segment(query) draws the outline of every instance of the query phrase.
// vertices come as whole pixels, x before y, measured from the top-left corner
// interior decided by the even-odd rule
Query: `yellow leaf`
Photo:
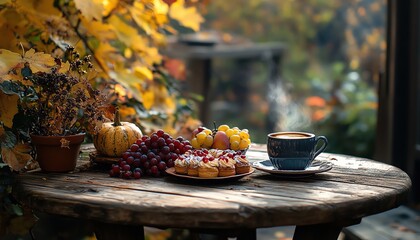
[[[153,80],[153,75],[152,71],[147,68],[148,67],[141,66],[138,66],[134,67],[134,74],[141,79]]]
[[[0,6],[2,4],[6,4],[11,2],[11,0],[0,0]]]
[[[94,53],[96,58],[101,64],[105,69],[107,72],[111,66],[108,66],[113,64],[112,60],[113,61],[117,62],[119,61],[123,61],[118,53],[117,49],[116,49],[108,43],[101,43]]]
[[[12,52],[8,50],[4,49],[0,49],[0,76],[3,75],[7,74],[7,72],[13,68],[22,61],[20,54]]]
[[[129,10],[133,19],[139,27],[140,27],[144,30],[146,34],[150,34],[154,30],[151,24],[150,25],[151,19],[151,17],[147,14],[145,12],[145,5],[139,2],[135,2],[133,5],[133,7],[129,8]]]
[[[138,101],[142,102],[142,94],[139,89],[138,86],[141,81],[141,80],[130,71],[127,69],[117,69],[114,71],[110,71],[109,76],[110,74],[110,77],[118,81],[118,83],[122,85],[125,89],[129,90],[132,95],[132,97]]]
[[[186,7],[185,5],[185,1],[183,0],[178,0],[172,4],[170,8],[170,17],[176,20],[182,25],[189,28],[194,29],[192,30],[197,31],[200,29],[200,24],[205,21],[204,20],[202,16],[198,13],[196,8],[194,7]]]
[[[4,91],[0,91],[0,122],[4,122],[2,123],[7,127],[12,128],[13,124],[13,119],[15,115],[18,111],[18,102],[19,98],[18,95],[9,95],[2,92]]]
[[[154,103],[155,97],[155,95],[153,91],[145,91],[144,93],[143,91],[142,100],[143,106],[144,106],[146,110],[150,110]]]
[[[62,62],[58,72],[61,73],[67,73],[70,69],[70,64],[67,60],[66,62]]]
[[[31,150],[31,148],[29,144],[17,144],[13,149],[2,147],[1,152],[2,158],[5,163],[15,171],[19,171],[25,167],[28,162],[33,159],[29,153]]]
[[[153,7],[155,14],[167,15],[168,13],[169,8],[168,4],[164,2],[161,0],[154,0],[153,3]]]
[[[103,13],[102,11],[103,16],[107,16],[114,8],[116,8],[119,2],[119,0],[104,0],[106,1],[102,1],[103,7]]]
[[[118,39],[128,46],[132,45],[131,44],[131,38],[134,36],[138,35],[138,33],[136,29],[127,24],[117,16],[116,15],[112,15],[109,19],[109,23],[112,27],[113,25],[114,30],[117,35]]]
[[[54,58],[50,55],[42,52],[35,52],[35,50],[31,48],[31,49],[26,52],[23,57],[22,62],[28,62],[33,73],[34,72],[46,72],[50,71],[52,66],[56,65]]]
[[[89,33],[90,34],[95,37],[101,41],[104,41],[114,39],[116,36],[114,32],[113,31],[113,26],[97,21],[91,21],[85,18],[86,17],[81,17],[82,21],[83,24],[86,28]]]
[[[78,8],[81,12],[89,21],[93,19],[100,20],[102,19],[102,15],[105,10],[101,0],[74,0],[77,10]]]

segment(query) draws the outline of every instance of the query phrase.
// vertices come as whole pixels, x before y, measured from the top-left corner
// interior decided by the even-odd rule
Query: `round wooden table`
[[[171,176],[160,178],[144,178],[140,180],[127,180],[110,178],[107,173],[87,169],[80,172],[56,174],[37,172],[19,174],[14,190],[17,199],[37,211],[71,217],[94,223],[96,236],[100,239],[134,239],[129,236],[143,237],[143,226],[150,226],[162,228],[185,228],[233,236],[245,239],[256,239],[256,228],[292,225],[296,225],[294,239],[337,239],[339,233],[343,227],[358,223],[363,217],[389,210],[398,206],[405,201],[411,182],[407,174],[395,167],[375,161],[342,155],[323,153],[316,159],[332,162],[332,170],[305,178],[287,179],[257,170],[252,174],[236,181],[205,182],[181,179]],[[248,150],[249,161],[255,161],[267,159],[266,151],[262,148]]]

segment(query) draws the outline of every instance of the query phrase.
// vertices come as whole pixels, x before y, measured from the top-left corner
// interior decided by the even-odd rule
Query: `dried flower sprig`
[[[86,76],[93,67],[89,55],[80,60],[79,54],[69,47],[67,54],[69,61],[69,71],[65,73],[61,73],[55,68],[48,72],[40,72],[32,74],[26,77],[31,83],[25,88],[29,88],[24,92],[31,92],[34,96],[26,99],[28,101],[20,105],[24,115],[28,118],[30,125],[30,133],[37,135],[70,135],[85,132],[89,132],[94,133],[100,127],[101,123],[105,121],[104,114],[106,102],[105,96],[92,87]],[[57,60],[60,66],[62,64],[60,60]]]

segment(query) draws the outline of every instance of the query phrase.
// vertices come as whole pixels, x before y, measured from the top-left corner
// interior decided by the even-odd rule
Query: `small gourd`
[[[99,154],[106,156],[113,157],[121,157],[124,152],[138,139],[140,139],[143,135],[141,131],[135,124],[127,122],[121,122],[120,119],[119,109],[117,108],[115,113],[114,122],[108,122],[103,124],[98,134],[94,136],[94,145]]]

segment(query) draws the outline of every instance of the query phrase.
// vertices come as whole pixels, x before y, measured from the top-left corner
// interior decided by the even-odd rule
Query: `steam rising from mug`
[[[295,102],[288,93],[286,88],[280,79],[279,79],[269,84],[268,93],[268,99],[270,103],[274,105],[271,110],[273,112],[270,114],[276,114],[275,119],[278,119],[276,126],[276,131],[283,131],[293,129],[307,129],[310,125],[310,120],[307,114],[306,116],[304,107],[300,104]]]

